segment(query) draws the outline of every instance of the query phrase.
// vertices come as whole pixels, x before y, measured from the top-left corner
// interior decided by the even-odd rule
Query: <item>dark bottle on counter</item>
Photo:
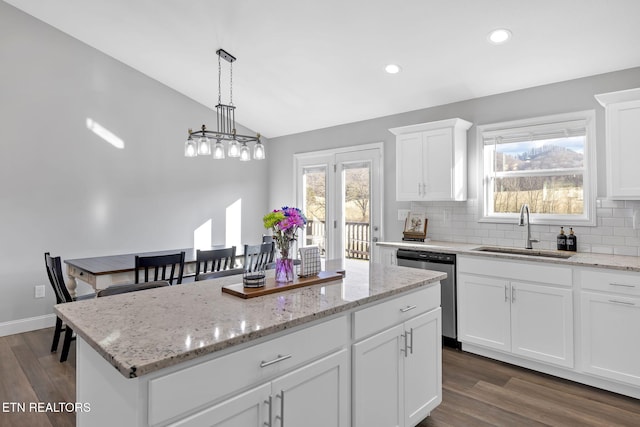
[[[567,250],[567,237],[565,234],[564,229],[562,226],[560,229],[560,234],[557,235],[557,249],[560,250]]]
[[[570,228],[570,231],[568,236],[566,236],[566,249],[569,251],[577,251],[577,238],[572,228]]]

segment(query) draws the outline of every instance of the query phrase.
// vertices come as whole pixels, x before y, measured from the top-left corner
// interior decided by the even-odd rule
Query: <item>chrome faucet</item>
[[[525,244],[525,249],[532,249],[532,243],[540,241],[536,239],[531,239],[530,220],[530,213],[528,204],[524,204],[521,206],[520,213],[519,226],[525,226],[525,212],[526,214],[527,238]]]

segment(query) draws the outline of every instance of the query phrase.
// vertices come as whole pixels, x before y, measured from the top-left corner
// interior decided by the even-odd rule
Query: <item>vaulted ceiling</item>
[[[211,108],[217,104],[217,48],[223,48],[237,57],[233,71],[233,95],[238,122],[270,138],[560,81],[640,66],[640,1],[636,0],[201,0],[5,0],[20,9]],[[486,35],[495,28],[507,28],[514,34],[506,45],[489,44]],[[403,71],[392,76],[383,70],[388,63],[397,63]],[[223,82],[223,102],[228,94],[228,83]]]

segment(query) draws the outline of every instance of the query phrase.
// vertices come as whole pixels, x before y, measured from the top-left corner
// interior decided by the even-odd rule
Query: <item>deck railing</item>
[[[370,260],[370,224],[366,222],[346,222],[345,227],[345,257],[349,259],[357,259]],[[317,221],[309,220],[306,231],[306,245],[319,245],[321,254],[325,253],[324,243],[325,229],[325,225],[324,221]]]

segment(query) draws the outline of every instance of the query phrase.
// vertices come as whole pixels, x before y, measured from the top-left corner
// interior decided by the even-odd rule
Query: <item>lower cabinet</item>
[[[383,265],[397,265],[397,248],[392,247],[378,246],[379,256],[379,263]]]
[[[441,372],[441,309],[437,308],[378,333],[353,345],[353,357],[354,363],[353,386],[355,399],[353,403],[354,423],[355,427],[386,426],[415,426],[426,417],[442,401]]]
[[[637,273],[612,273],[604,271],[583,269],[579,274],[582,289],[580,299],[581,307],[582,371],[601,377],[634,386],[640,386],[640,278]]]
[[[218,404],[171,425],[177,427],[196,427],[201,426],[234,427],[295,426],[324,427],[328,426],[345,427],[349,425],[348,398],[348,351],[344,349],[259,386],[225,400]]]
[[[571,287],[571,269],[562,270],[565,280],[556,271],[544,272],[542,267],[519,263],[516,270],[507,261],[492,261],[479,258],[468,265],[464,262],[458,264],[464,273],[458,273],[458,334],[461,341],[564,367],[574,367],[573,314],[573,292]],[[558,279],[556,283],[532,282],[516,279],[516,276],[542,278],[548,276],[554,280]],[[505,272],[505,277],[495,277],[496,272]],[[567,281],[567,287],[556,285]],[[479,274],[468,274],[470,270]]]

